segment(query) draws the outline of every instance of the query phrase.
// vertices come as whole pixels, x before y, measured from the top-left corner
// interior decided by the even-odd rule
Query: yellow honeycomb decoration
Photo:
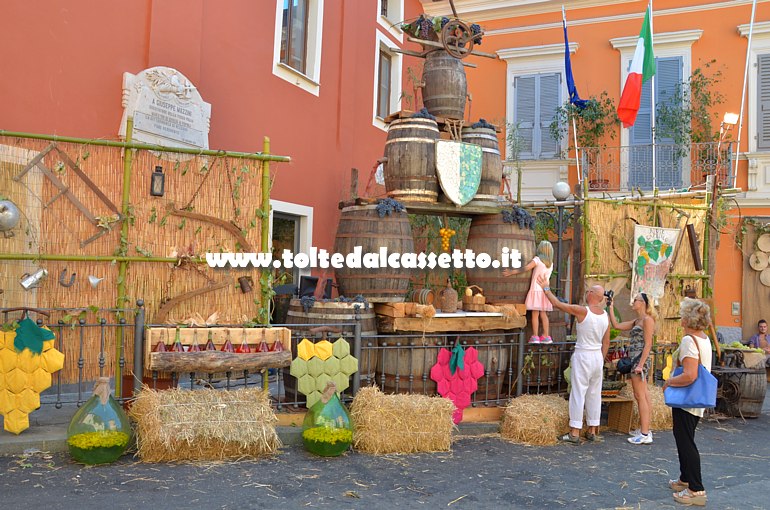
[[[51,386],[53,373],[63,368],[64,360],[64,355],[54,348],[54,340],[48,340],[43,343],[43,350],[42,354],[36,354],[26,349],[20,353],[14,348],[15,331],[0,332],[0,412],[4,417],[4,428],[7,432],[18,434],[29,428],[29,414],[40,407],[40,393]]]

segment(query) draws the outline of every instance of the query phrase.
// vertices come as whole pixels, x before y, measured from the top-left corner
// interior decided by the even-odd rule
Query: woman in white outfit
[[[601,411],[601,394],[604,362],[609,348],[609,318],[603,306],[605,298],[603,289],[600,285],[593,286],[586,291],[585,300],[587,306],[565,304],[558,300],[550,291],[547,280],[541,276],[537,282],[542,286],[546,296],[556,309],[577,317],[577,339],[574,353],[571,360],[571,388],[569,406],[570,424],[570,433],[558,438],[562,441],[573,444],[580,444],[580,431],[583,425],[583,412],[585,408],[588,429],[586,440],[600,443],[603,439],[598,433]]]

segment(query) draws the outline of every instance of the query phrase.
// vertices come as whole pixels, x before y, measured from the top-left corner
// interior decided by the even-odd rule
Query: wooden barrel
[[[516,360],[514,351],[512,357],[512,336],[504,334],[505,330],[490,330],[473,337],[467,337],[462,340],[464,348],[473,347],[478,351],[478,359],[485,368],[485,375],[477,381],[478,387],[473,400],[499,400],[507,395],[510,383],[514,381],[516,376],[515,372]],[[514,371],[510,372],[510,367],[514,367]]]
[[[522,267],[529,263],[535,255],[535,235],[533,230],[519,228],[518,224],[504,223],[502,214],[475,216],[471,222],[466,248],[473,250],[475,254],[486,253],[494,260],[500,258],[504,247],[514,250],[518,250],[521,255]],[[491,267],[484,269],[477,268],[466,268],[467,280],[469,285],[477,285],[482,288],[489,304],[524,304],[530,286],[531,270],[512,277],[502,277],[502,268],[495,269]]]
[[[461,60],[450,55],[443,50],[429,52],[426,57],[423,72],[423,103],[426,109],[433,115],[453,119],[463,119],[464,115],[467,92],[467,83],[465,71]]]
[[[757,418],[761,414],[767,386],[766,379],[766,374],[764,368],[745,369],[745,374],[740,379],[740,398],[738,407],[742,416],[746,418]]]
[[[359,370],[362,386],[373,380],[375,375],[377,359],[376,352],[376,317],[372,308],[366,309],[363,303],[328,302],[318,301],[306,312],[303,307],[300,299],[295,298],[291,300],[287,314],[287,325],[292,331],[292,335],[298,337],[297,341],[292,341],[292,358],[297,358],[297,343],[301,338],[318,339],[322,337],[323,333],[311,333],[309,330],[321,324],[351,325],[351,327],[335,326],[343,331],[342,336],[350,343],[351,355],[353,354],[353,325],[356,321],[356,305],[361,321],[361,334],[362,338],[361,355],[359,361]],[[305,396],[297,392],[296,380],[289,372],[289,368],[284,368],[283,372],[285,392],[288,401],[305,402]],[[327,339],[332,343],[342,335],[335,333],[326,333]]]
[[[411,300],[416,303],[423,305],[433,305],[435,297],[434,293],[431,289],[427,288],[420,288],[412,291],[411,296]]]
[[[477,192],[473,201],[493,202],[497,203],[500,195],[500,189],[502,181],[503,166],[496,133],[494,129],[488,128],[476,128],[466,127],[462,129],[462,141],[468,143],[473,143],[482,147],[482,174],[480,184]]]
[[[431,395],[437,395],[437,383],[430,379],[430,369],[435,365],[440,348],[447,346],[446,337],[442,336],[423,337],[421,333],[415,332],[399,337],[379,337],[379,355],[377,365],[378,370],[376,381],[384,393],[407,393]]]
[[[417,202],[436,202],[438,195],[438,183],[435,166],[435,142],[439,137],[438,125],[435,120],[420,118],[396,119],[389,125],[384,154],[386,160],[383,167],[385,186],[388,195],[396,199]]]
[[[407,212],[392,212],[380,218],[375,205],[368,206],[354,206],[343,209],[339,223],[333,250],[346,256],[355,252],[355,247],[361,247],[362,254],[380,252],[381,248],[386,248],[388,254],[399,253],[413,253],[415,248]],[[364,267],[361,260],[362,268],[354,268],[346,267],[335,270],[340,295],[352,298],[360,294],[371,302],[403,302],[408,289],[413,270],[393,269],[386,267],[370,269]]]

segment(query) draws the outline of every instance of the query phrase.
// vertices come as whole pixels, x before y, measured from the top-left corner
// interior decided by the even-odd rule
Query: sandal
[[[559,441],[560,441],[572,444],[579,445],[580,443],[580,437],[578,436],[573,436],[569,433],[559,437]]]
[[[674,500],[685,505],[706,506],[707,498],[705,491],[700,491],[694,492],[687,489],[685,489],[677,493],[673,493]]]
[[[603,443],[604,441],[604,437],[598,434],[594,434],[590,433],[587,432],[585,436],[586,440],[590,442],[599,443]]]
[[[669,480],[669,487],[673,490],[677,492],[680,492],[686,489],[689,489],[689,484],[681,481],[682,480],[677,479],[675,480]]]

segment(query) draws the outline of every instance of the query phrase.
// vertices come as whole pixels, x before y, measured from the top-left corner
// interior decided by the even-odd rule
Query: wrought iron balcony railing
[[[705,187],[707,176],[717,174],[723,187],[735,187],[735,176],[733,170],[733,162],[732,143],[721,143],[714,142],[694,144],[684,147],[673,144],[655,144],[655,187],[660,190],[677,190],[695,187]],[[653,190],[653,144],[599,148],[581,148],[581,170],[589,187],[589,191],[631,191],[636,190],[649,191]]]

